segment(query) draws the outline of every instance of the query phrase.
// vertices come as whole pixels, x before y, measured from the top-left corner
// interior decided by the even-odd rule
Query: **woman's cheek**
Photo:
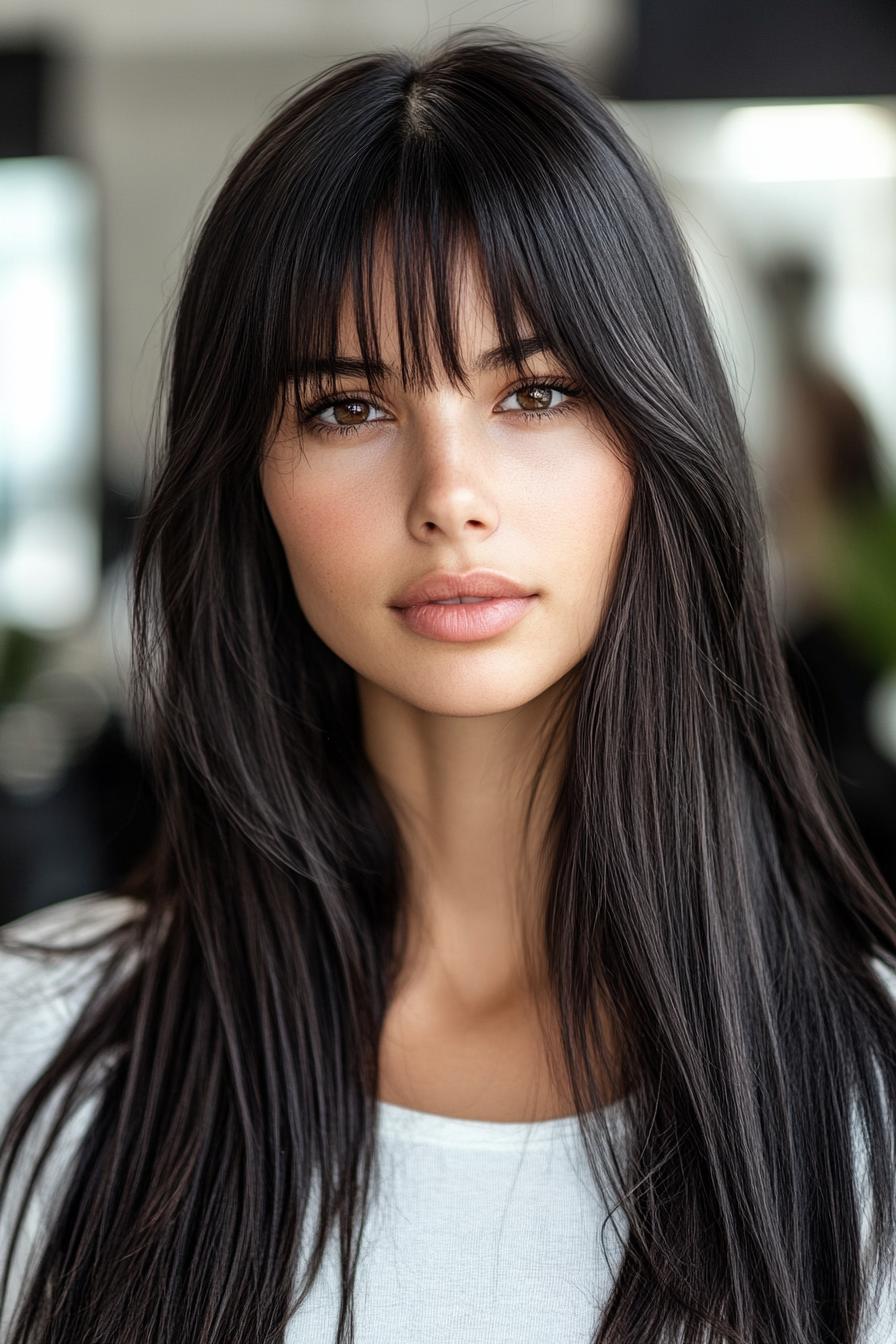
[[[351,606],[353,599],[362,599],[365,588],[376,587],[377,577],[383,575],[383,563],[378,547],[381,542],[375,517],[342,498],[306,498],[299,503],[293,500],[276,511],[275,523],[283,544],[297,597],[308,615]]]

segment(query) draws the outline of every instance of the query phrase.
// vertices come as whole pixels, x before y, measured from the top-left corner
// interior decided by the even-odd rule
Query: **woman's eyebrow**
[[[363,361],[356,357],[338,355],[331,361],[304,360],[294,364],[291,371],[302,379],[321,378],[329,373],[338,376],[365,376],[366,370]],[[514,353],[509,345],[499,345],[482,353],[474,363],[474,371],[482,373],[510,366],[514,363]],[[523,361],[538,353],[551,351],[552,347],[546,339],[537,335],[522,338],[518,341]],[[371,360],[370,369],[374,377],[380,380],[397,377],[396,371],[389,365],[380,360]]]

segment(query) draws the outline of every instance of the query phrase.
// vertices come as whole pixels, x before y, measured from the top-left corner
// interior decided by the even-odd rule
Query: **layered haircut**
[[[874,1276],[894,1260],[894,1007],[871,961],[896,966],[895,898],[871,859],[790,690],[769,593],[763,515],[737,412],[686,245],[649,165],[577,65],[555,47],[478,26],[424,50],[390,50],[339,61],[289,93],[233,167],[196,229],[168,337],[153,429],[152,488],[139,524],[133,574],[133,707],[162,808],[158,845],[126,888],[137,912],[95,941],[102,970],[58,1052],[15,1108],[4,1136],[3,1189],[9,1197],[14,1155],[58,1088],[63,1102],[43,1149],[81,1102],[89,1111],[7,1344],[244,1344],[279,1341],[335,1237],[340,1251],[339,1341],[353,1339],[356,1253],[376,1169],[377,1045],[402,948],[407,866],[398,826],[363,753],[354,672],[317,637],[302,614],[258,478],[272,422],[334,381],[338,310],[350,293],[371,391],[380,393],[371,305],[376,241],[387,242],[394,268],[403,386],[431,387],[434,358],[463,387],[452,298],[460,264],[474,249],[502,340],[513,348],[525,320],[595,400],[631,462],[635,493],[600,633],[576,670],[552,733],[565,762],[550,817],[550,873],[540,927],[561,1029],[561,1057],[591,1174],[629,1225],[619,1271],[592,1338],[605,1344],[716,1340],[810,1344],[855,1341]],[[599,1003],[619,1014],[627,1138],[620,1148],[601,1111]],[[856,1172],[857,1136],[869,1162],[867,1190]]]

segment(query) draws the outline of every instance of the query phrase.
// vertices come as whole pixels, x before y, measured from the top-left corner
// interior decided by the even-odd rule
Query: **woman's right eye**
[[[379,409],[375,404],[366,398],[354,397],[330,398],[310,408],[302,418],[302,422],[312,433],[325,434],[350,434],[376,421],[364,417],[364,411],[357,408]],[[361,415],[357,424],[339,424],[320,419],[327,411],[341,412],[346,408],[349,415]]]

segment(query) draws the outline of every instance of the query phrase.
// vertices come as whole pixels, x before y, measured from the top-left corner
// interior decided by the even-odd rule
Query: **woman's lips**
[[[497,597],[474,603],[461,603],[443,604],[428,602],[404,608],[392,608],[398,618],[412,631],[426,637],[449,642],[467,642],[485,639],[502,632],[517,623],[537,600],[537,594],[524,597]]]

